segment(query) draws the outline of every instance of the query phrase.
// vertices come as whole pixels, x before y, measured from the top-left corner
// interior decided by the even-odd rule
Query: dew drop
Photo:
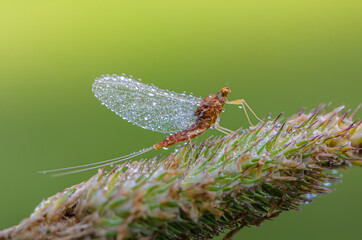
[[[327,182],[323,184],[324,186],[328,187],[332,185],[332,183],[328,182]]]
[[[305,198],[309,200],[313,199],[313,198],[317,197],[317,195],[312,193],[308,194],[310,193],[306,194],[305,193]]]
[[[164,150],[168,150],[170,148],[164,147],[163,148]]]
[[[146,117],[143,118],[146,120],[148,120],[148,118]]]
[[[149,96],[154,96],[156,94],[151,93],[148,93]]]
[[[237,106],[241,109],[243,108],[242,105]]]

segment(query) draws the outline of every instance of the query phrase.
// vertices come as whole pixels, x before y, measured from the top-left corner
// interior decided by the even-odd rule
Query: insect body
[[[190,140],[200,135],[213,126],[218,125],[219,117],[222,111],[224,105],[227,101],[226,95],[231,91],[228,87],[224,87],[221,91],[214,95],[210,95],[206,97],[199,103],[197,108],[194,114],[197,117],[195,122],[188,128],[182,131],[176,133],[168,137],[162,141],[158,143],[153,146],[155,149],[159,149],[170,146],[176,143],[183,141]]]
[[[203,99],[195,97],[191,95],[181,94],[166,90],[160,89],[152,85],[148,85],[136,80],[131,77],[112,75],[105,75],[95,80],[92,90],[97,98],[106,106],[118,115],[130,122],[134,124],[149,130],[173,134],[150,147],[129,155],[96,163],[54,170],[42,171],[43,173],[87,167],[87,168],[66,173],[73,173],[101,167],[129,159],[154,149],[156,150],[170,146],[183,141],[188,141],[200,135],[210,128],[215,129],[227,134],[233,133],[232,131],[220,126],[219,121],[224,104],[238,104],[242,105],[250,124],[250,120],[246,112],[245,105],[253,113],[256,118],[260,120],[250,108],[243,99],[232,101],[227,101],[227,96],[231,89],[225,86],[220,92],[208,96]]]

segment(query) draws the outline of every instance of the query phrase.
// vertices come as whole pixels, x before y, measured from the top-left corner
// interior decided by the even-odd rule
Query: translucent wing
[[[171,133],[186,129],[194,123],[196,119],[194,113],[201,99],[190,95],[176,93],[168,90],[160,89],[152,85],[151,86],[137,81],[130,77],[113,75],[111,76],[107,75],[95,80],[92,89],[98,99],[106,106],[124,119],[143,128],[158,132]]]

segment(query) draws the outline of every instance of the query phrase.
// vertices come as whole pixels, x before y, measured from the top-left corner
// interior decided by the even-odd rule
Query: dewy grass
[[[41,202],[29,219],[23,220],[19,225],[0,232],[0,239],[185,239],[209,239],[223,232],[231,230],[224,239],[231,239],[236,232],[246,226],[258,225],[264,221],[276,217],[284,211],[299,208],[321,194],[329,193],[331,183],[338,181],[337,169],[348,167],[361,162],[362,129],[361,121],[353,121],[341,107],[327,113],[325,108],[317,109],[308,114],[300,112],[281,124],[278,119],[261,123],[244,131],[240,129],[232,136],[212,137],[198,145],[194,142],[192,146],[188,145],[182,147],[167,157],[131,162],[118,166],[109,172],[102,169],[87,181],[71,187]]]

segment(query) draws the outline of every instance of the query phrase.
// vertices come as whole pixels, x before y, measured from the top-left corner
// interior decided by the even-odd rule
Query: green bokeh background
[[[198,97],[219,91],[225,85],[232,89],[229,99],[245,98],[261,117],[271,112],[273,117],[284,111],[288,116],[302,107],[313,108],[322,103],[332,102],[334,107],[343,104],[354,109],[362,100],[362,0],[281,1],[252,0],[226,1],[153,1],[0,1],[0,7],[0,182],[1,197],[0,212],[0,229],[17,224],[31,213],[34,208],[42,199],[88,178],[93,172],[56,178],[35,173],[39,170],[84,164],[126,154],[149,146],[162,139],[164,135],[139,128],[123,120],[100,104],[91,91],[91,85],[96,77],[108,73],[126,73],[165,89],[192,92]],[[285,213],[275,220],[263,223],[263,227],[243,229],[236,239],[361,239],[362,204],[362,168],[353,168],[343,172],[343,182],[335,186],[337,191],[319,198],[311,205],[303,207],[303,211]],[[232,129],[248,125],[240,109],[234,106],[227,106],[222,118],[222,126]],[[219,134],[211,131],[204,135]]]

